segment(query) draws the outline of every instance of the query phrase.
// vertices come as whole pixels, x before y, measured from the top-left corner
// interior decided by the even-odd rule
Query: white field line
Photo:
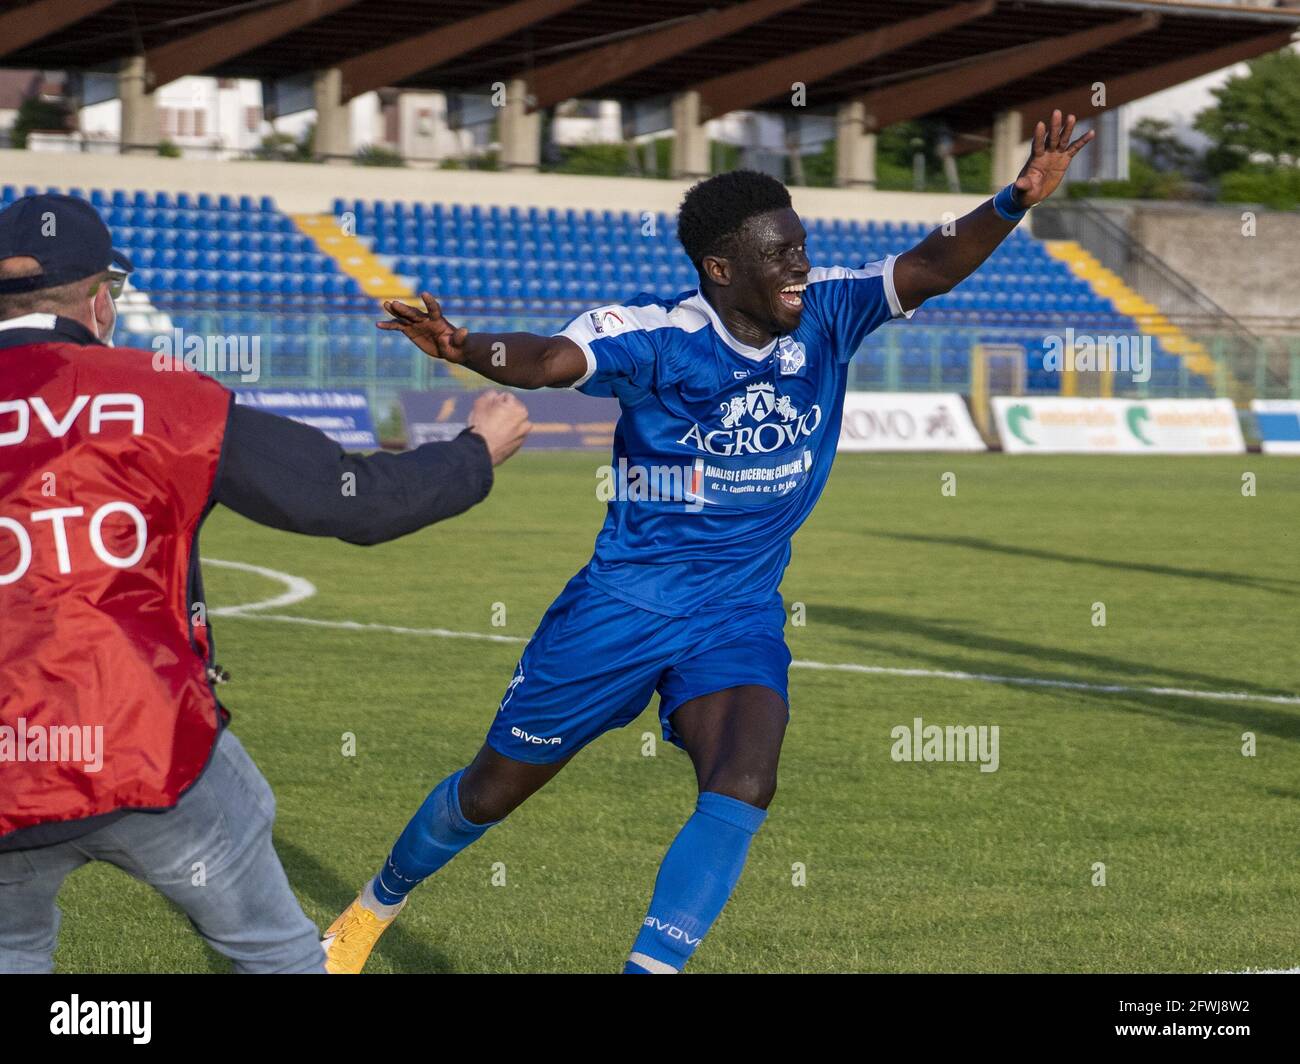
[[[1300,706],[1300,696],[1263,694],[1239,691],[1219,691],[1136,685],[1090,683],[1061,679],[1037,678],[953,671],[794,660],[790,667],[805,669],[898,677],[988,683],[1112,694],[1139,694],[1223,701],[1257,702],[1277,705]],[[237,562],[204,559],[204,564],[250,572],[283,583],[287,590],[280,596],[246,605],[224,607],[209,611],[212,616],[239,617],[330,629],[473,640],[522,645],[528,641],[520,637],[433,628],[417,628],[351,621],[338,621],[259,612],[254,612],[293,604],[315,595],[316,589],[309,581],[270,569]]]
[[[1300,706],[1300,696],[1259,694],[1254,692],[1202,690],[1138,685],[1102,684],[1057,679],[1022,677],[956,671],[825,663],[795,660],[791,667],[895,676],[1006,684],[1106,693],[1127,694],[1135,693],[1216,700],[1241,701]]]
[[[466,639],[515,644],[526,643],[524,638],[435,628],[416,628],[349,621],[333,621],[284,615],[252,612],[296,603],[314,595],[317,589],[307,580],[266,568],[243,563],[203,558],[203,564],[249,572],[282,582],[287,590],[280,596],[245,605],[224,607],[210,611],[211,616],[236,617],[352,631],[373,631],[394,634]],[[1269,702],[1279,704],[1300,705],[1300,697],[1256,695],[1246,692],[1212,692],[1167,688],[1091,684],[1082,682],[933,670],[825,663],[795,660],[792,667],[916,678],[933,678],[972,682],[1008,683],[1021,685],[1094,691],[1104,693],[1151,693],[1203,698]],[[1300,968],[1286,969],[1248,969],[1241,974],[1300,974]]]
[[[458,631],[439,628],[417,628],[342,620],[328,620],[277,614],[255,613],[246,613],[233,608],[226,616],[271,621],[323,628],[356,631],[368,631],[417,636],[465,639],[515,644],[527,643],[525,638],[490,634]]]

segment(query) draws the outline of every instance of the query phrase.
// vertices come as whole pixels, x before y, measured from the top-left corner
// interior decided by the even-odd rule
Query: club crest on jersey
[[[800,342],[791,340],[784,336],[780,342],[778,351],[779,371],[781,375],[796,375],[806,366],[806,351],[804,345]]]
[[[748,386],[745,397],[747,412],[756,421],[762,421],[772,412],[776,404],[775,389],[769,382],[759,382]]]
[[[762,421],[783,403],[788,410],[790,405],[787,397],[783,396],[777,399],[773,385],[767,382],[758,382],[748,386],[744,395],[737,395],[720,404],[723,429],[735,428],[746,414],[755,421]]]

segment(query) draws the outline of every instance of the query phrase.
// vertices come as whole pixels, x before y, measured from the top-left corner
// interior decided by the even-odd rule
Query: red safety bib
[[[171,808],[206,766],[224,714],[208,681],[209,643],[204,617],[191,609],[197,532],[211,501],[232,394],[216,382],[191,371],[154,369],[151,352],[43,342],[0,351],[0,849],[30,838],[37,845],[55,824],[62,836],[78,821],[124,810]]]

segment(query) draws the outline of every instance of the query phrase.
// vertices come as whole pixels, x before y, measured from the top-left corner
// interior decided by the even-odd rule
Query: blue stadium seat
[[[197,329],[223,328],[267,337],[281,373],[291,358],[305,376],[312,358],[332,354],[331,338],[345,337],[354,352],[338,364],[353,376],[404,379],[412,362],[405,339],[374,331],[369,301],[360,286],[274,205],[272,197],[91,189],[90,200],[112,228],[117,245],[129,249],[138,267],[133,284],[178,321],[192,318]],[[676,241],[675,218],[657,213],[653,234],[643,234],[640,213],[622,210],[336,199],[333,213],[355,215],[358,231],[396,274],[433,290],[480,327],[556,329],[581,308],[646,292],[669,296],[695,287],[695,273]],[[1059,387],[1059,375],[1042,371],[1042,337],[1070,325],[1099,332],[1139,333],[1138,324],[1049,254],[1033,236],[1020,230],[994,253],[981,270],[951,293],[928,302],[912,319],[918,330],[902,324],[868,340],[853,378],[859,384],[965,388],[969,382],[970,347],[975,342],[1012,342],[1026,348],[1031,385],[1049,389]],[[910,246],[930,228],[921,222],[807,218],[813,263],[855,265]],[[1157,343],[1152,385],[1209,390],[1209,383],[1188,373],[1182,360]],[[0,185],[0,203],[12,202],[20,190]],[[311,313],[291,313],[305,302]]]

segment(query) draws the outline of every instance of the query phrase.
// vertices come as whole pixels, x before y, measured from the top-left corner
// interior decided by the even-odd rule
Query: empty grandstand
[[[694,270],[677,244],[674,218],[661,213],[645,217],[628,212],[336,199],[332,207],[338,233],[355,232],[397,282],[377,290],[357,278],[268,197],[95,189],[88,195],[138,267],[131,283],[143,297],[124,318],[122,342],[149,349],[158,334],[237,335],[260,337],[262,384],[366,388],[377,401],[398,389],[456,382],[444,365],[427,360],[401,338],[374,329],[376,298],[438,293],[451,317],[482,330],[556,331],[582,309],[644,292],[673,293],[695,288]],[[1149,329],[1061,259],[1024,230],[997,251],[977,275],[957,290],[926,305],[907,326],[872,334],[855,365],[854,384],[866,389],[968,391],[971,349],[980,344],[1023,347],[1029,391],[1060,393],[1062,373],[1043,366],[1046,339],[1071,328],[1078,334],[1136,336]],[[930,231],[927,222],[904,223],[808,218],[810,257],[816,265],[853,264],[905,251]],[[1133,381],[1131,372],[1116,374],[1117,388],[1152,395],[1205,395],[1210,385],[1158,335],[1149,380]],[[2,187],[0,208],[33,188]]]
[[[993,188],[1016,175],[1033,122],[1058,104],[1098,124],[1096,177],[1128,165],[1117,109],[1168,87],[1288,45],[1300,16],[1275,4],[1215,6],[1146,0],[1052,0],[843,4],[784,0],[677,3],[653,13],[610,2],[447,3],[430,13],[372,0],[319,4],[77,3],[42,0],[0,6],[0,65],[66,69],[80,119],[113,100],[118,139],[47,136],[48,150],[120,151],[126,164],[171,147],[194,158],[231,158],[256,129],[282,130],[285,117],[313,122],[301,158],[338,164],[377,148],[410,165],[488,165],[485,159],[443,158],[429,146],[464,136],[510,177],[544,181],[565,101],[604,101],[635,173],[655,137],[670,137],[666,172],[683,184],[718,167],[719,121],[731,121],[737,163],[770,169],[801,185],[805,155],[833,147],[833,189],[796,190],[814,264],[855,264],[910,248],[948,209],[921,196],[887,204],[877,189],[876,138],[893,126],[922,118],[943,130],[949,189],[959,199],[955,158],[987,151]],[[581,309],[648,291],[664,297],[695,287],[694,273],[674,238],[675,188],[646,198],[646,182],[608,182],[591,203],[591,182],[544,194],[515,181],[508,199],[454,173],[373,171],[359,178],[350,167],[225,163],[196,177],[181,164],[157,185],[141,168],[104,189],[94,157],[61,156],[60,169],[99,210],[136,263],[122,339],[143,347],[170,333],[257,338],[262,385],[364,388],[380,404],[405,388],[462,387],[464,380],[373,325],[377,299],[435,291],[452,317],[472,328],[554,331]],[[1300,353],[1289,340],[1266,350],[1257,337],[1132,241],[1120,248],[1058,222],[1039,230],[1032,219],[964,285],[924,306],[911,322],[871,335],[853,364],[853,388],[970,393],[983,351],[1020,363],[1016,386],[1039,394],[1165,397],[1290,395],[1300,390]],[[220,134],[206,150],[195,131],[227,118],[185,116],[158,90],[203,75],[263,105],[241,109],[239,136]],[[1080,376],[1049,357],[1081,336],[1105,345],[1138,345],[1148,363]],[[1,175],[0,204],[53,178],[21,160],[5,159],[24,176]]]

